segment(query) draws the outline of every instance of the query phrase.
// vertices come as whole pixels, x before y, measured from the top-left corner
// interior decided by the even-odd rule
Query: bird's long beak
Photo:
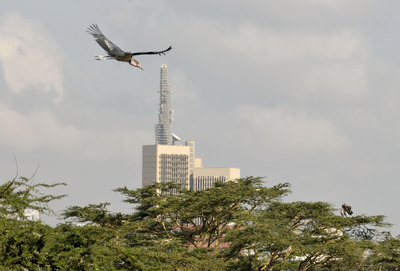
[[[137,64],[137,67],[143,70],[144,71],[143,67],[139,64]]]

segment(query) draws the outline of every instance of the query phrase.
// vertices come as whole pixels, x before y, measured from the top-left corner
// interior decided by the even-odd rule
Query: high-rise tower
[[[160,69],[160,95],[159,118],[159,122],[156,126],[155,130],[156,142],[157,145],[173,145],[173,140],[171,130],[173,118],[173,112],[171,109],[171,87],[168,81],[168,69],[166,64],[163,64]]]
[[[159,121],[155,129],[156,141],[155,145],[144,145],[142,153],[142,187],[156,183],[172,182],[183,184],[187,189],[200,190],[204,190],[213,186],[216,181],[224,182],[235,179],[240,178],[240,168],[219,168],[221,167],[205,168],[202,165],[202,159],[195,157],[195,141],[186,141],[184,145],[175,145],[174,141],[180,141],[179,137],[171,132],[173,112],[171,109],[171,88],[168,82],[167,65],[163,64],[160,70],[160,92]]]

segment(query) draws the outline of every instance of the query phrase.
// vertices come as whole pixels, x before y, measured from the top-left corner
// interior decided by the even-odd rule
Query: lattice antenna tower
[[[173,110],[171,110],[171,87],[168,81],[168,69],[166,64],[163,64],[160,69],[160,95],[159,118],[159,122],[156,126],[155,130],[156,142],[157,145],[173,145],[173,140],[171,130],[173,118]]]

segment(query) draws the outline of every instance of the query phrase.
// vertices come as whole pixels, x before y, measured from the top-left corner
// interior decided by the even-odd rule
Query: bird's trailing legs
[[[113,58],[109,56],[95,55],[95,59],[98,60],[109,60]]]

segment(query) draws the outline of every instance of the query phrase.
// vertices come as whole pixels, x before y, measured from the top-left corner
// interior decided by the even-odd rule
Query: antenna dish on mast
[[[177,134],[171,133],[173,142],[177,141],[181,141],[181,138],[176,135]]]

